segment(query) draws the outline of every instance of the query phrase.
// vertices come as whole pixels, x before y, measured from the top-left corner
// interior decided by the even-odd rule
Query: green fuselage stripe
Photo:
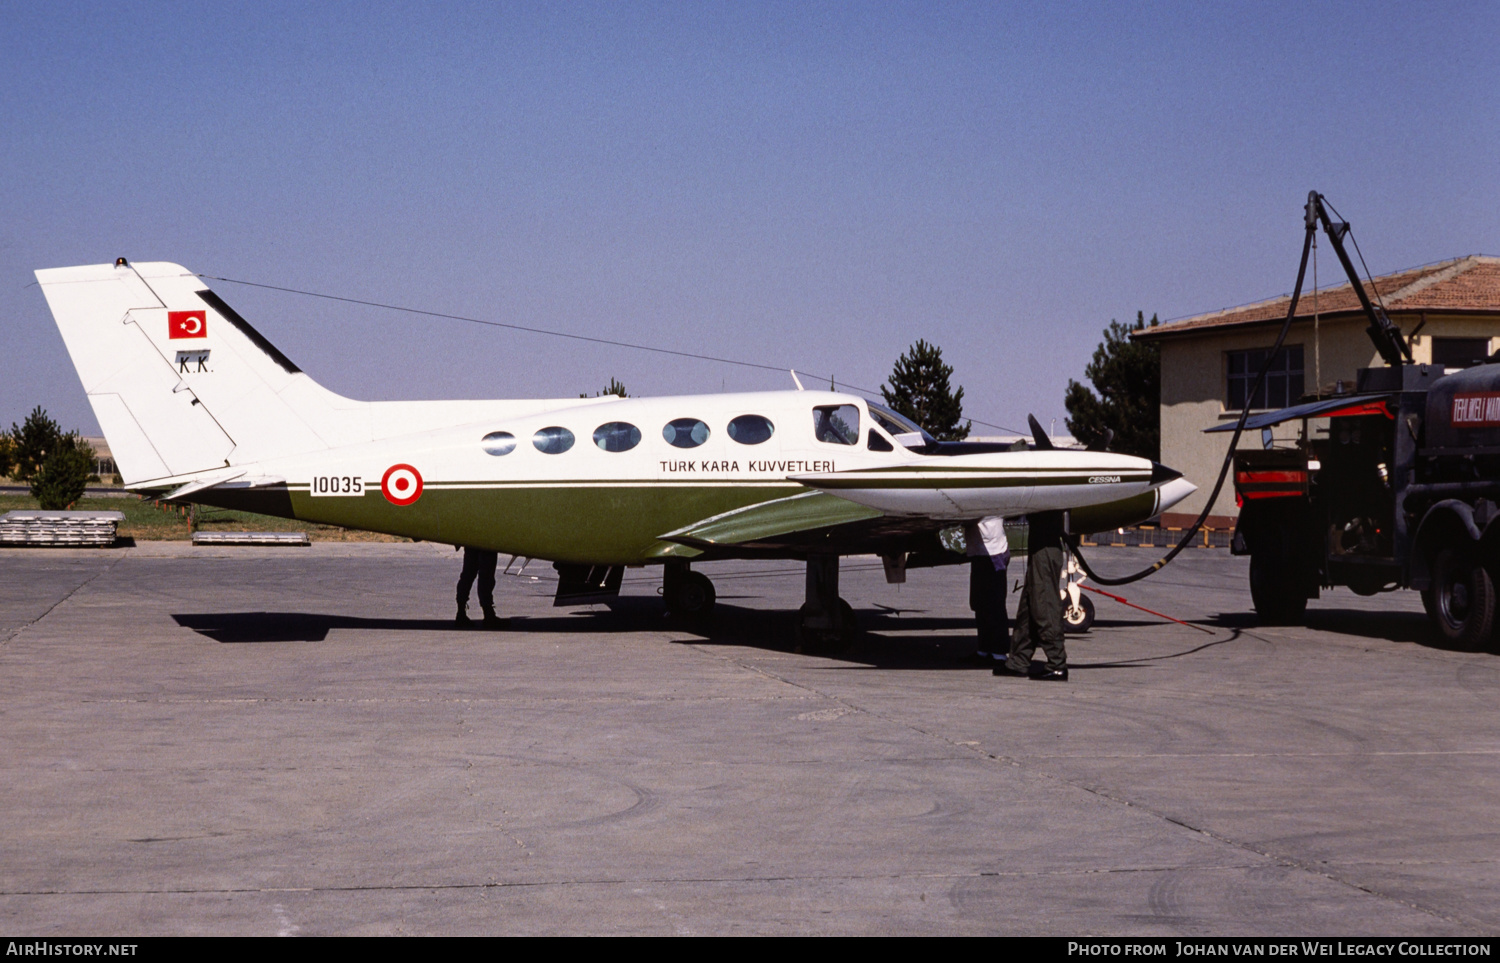
[[[656,537],[720,514],[807,490],[799,484],[675,486],[665,494],[657,482],[590,485],[542,484],[469,487],[427,486],[415,504],[394,506],[376,488],[358,496],[311,496],[304,490],[288,490],[293,517],[308,521],[390,533],[424,540],[491,549],[508,554],[567,562],[599,564],[635,564],[648,560],[665,544]]]

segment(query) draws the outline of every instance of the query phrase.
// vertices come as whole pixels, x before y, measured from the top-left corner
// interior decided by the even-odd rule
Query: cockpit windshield
[[[926,431],[906,417],[886,407],[873,402],[868,402],[868,407],[871,415],[882,428],[890,434],[895,441],[909,449],[921,449],[931,445],[936,445],[936,441]]]

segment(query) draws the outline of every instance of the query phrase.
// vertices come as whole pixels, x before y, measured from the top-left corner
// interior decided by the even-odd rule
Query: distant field
[[[192,534],[188,506],[160,505],[135,498],[102,497],[92,498],[85,497],[73,507],[78,510],[123,512],[126,517],[117,530],[119,535],[140,540],[189,540]],[[249,513],[198,506],[197,529],[201,531],[306,531],[313,541],[406,542],[410,539]],[[36,510],[39,506],[33,497],[19,495],[0,495],[0,514],[14,510]]]

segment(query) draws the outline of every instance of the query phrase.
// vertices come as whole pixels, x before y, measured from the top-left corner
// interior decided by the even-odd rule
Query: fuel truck
[[[1367,331],[1386,365],[1359,370],[1354,391],[1244,418],[1246,431],[1301,419],[1303,427],[1296,447],[1236,451],[1233,456],[1234,485],[1240,509],[1231,552],[1250,556],[1250,592],[1257,615],[1266,624],[1300,624],[1308,601],[1325,588],[1343,586],[1362,596],[1406,588],[1418,591],[1434,627],[1457,649],[1500,651],[1495,635],[1500,559],[1500,352],[1481,364],[1451,373],[1442,367],[1413,363],[1409,343],[1378,306],[1372,304],[1341,243],[1349,225],[1330,220],[1320,194],[1308,198],[1308,232],[1321,221],[1370,323]],[[1307,421],[1328,418],[1327,438],[1313,436]],[[1235,430],[1233,423],[1208,430]]]

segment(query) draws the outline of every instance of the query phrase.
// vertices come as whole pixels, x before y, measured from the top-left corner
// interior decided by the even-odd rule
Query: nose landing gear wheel
[[[1078,606],[1068,605],[1064,610],[1064,632],[1070,634],[1082,634],[1088,632],[1095,620],[1095,607],[1092,599],[1084,595],[1080,595]]]

